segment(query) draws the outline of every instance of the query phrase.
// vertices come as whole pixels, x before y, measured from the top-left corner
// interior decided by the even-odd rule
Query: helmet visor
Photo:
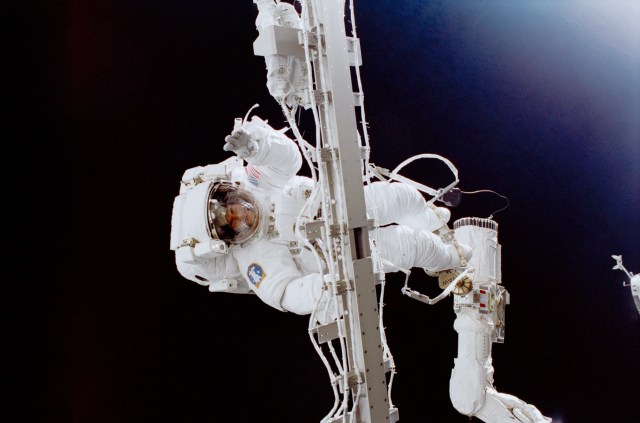
[[[259,220],[259,211],[254,197],[247,191],[234,184],[226,182],[214,184],[209,197],[207,215],[208,215],[209,225],[212,237],[220,239],[230,244],[238,244],[248,241],[254,236],[257,231]]]

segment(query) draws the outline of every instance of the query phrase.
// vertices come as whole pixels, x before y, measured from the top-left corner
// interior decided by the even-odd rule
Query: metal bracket
[[[310,240],[319,239],[323,237],[324,227],[325,222],[321,220],[314,221],[308,222],[304,224],[304,229],[306,238]]]
[[[353,93],[354,101],[354,106],[357,107],[361,107],[363,104],[363,97],[362,93],[356,92]]]
[[[318,42],[318,38],[316,34],[312,32],[308,32],[307,39],[307,45],[311,48],[317,48]],[[304,47],[305,44],[304,39],[304,35],[303,31],[299,31],[297,35],[298,39],[298,42],[301,47]]]
[[[338,280],[340,281],[336,281],[335,286],[336,284],[336,292],[338,295],[342,295],[348,291],[352,291],[352,284],[345,280]]]
[[[347,381],[349,389],[353,388],[364,381],[364,377],[362,372],[361,374],[361,372],[357,374],[352,372],[350,372],[347,377]],[[342,383],[339,384],[340,392],[344,392],[344,387]]]
[[[198,242],[195,238],[191,237],[183,240],[178,246],[179,247],[189,246],[189,247],[193,248]]]
[[[335,321],[328,324],[322,325],[317,327],[312,330],[316,333],[318,337],[318,343],[321,344],[328,342],[339,337],[338,321]]]
[[[304,48],[299,45],[299,29],[275,25],[264,27],[260,32],[258,38],[254,41],[253,46],[254,54],[258,56],[282,55],[300,57],[305,58]]]
[[[333,224],[331,225],[330,226],[330,235],[332,236],[336,236],[345,234],[344,227],[343,225],[337,224]]]
[[[362,63],[362,58],[359,39],[352,37],[346,37],[347,41],[347,47],[349,55],[349,62],[350,66],[360,66]]]
[[[399,419],[399,412],[397,408],[391,408],[389,411],[389,423],[394,423],[398,421]]]
[[[298,255],[301,253],[301,248],[296,240],[291,242],[290,241],[288,246],[290,251],[293,256],[297,256]]]
[[[330,91],[320,91],[314,90],[310,95],[308,90],[303,91],[303,102],[307,104],[311,104],[311,94],[313,97],[316,105],[323,105],[330,104],[332,100],[332,96]],[[326,100],[324,99],[326,94]]]
[[[348,384],[350,388],[352,388],[363,382],[364,377],[363,379],[363,373],[359,372],[361,373],[352,373],[348,375]]]
[[[329,162],[333,160],[334,160],[333,154],[334,155],[335,154],[336,161],[339,157],[339,153],[336,149],[332,148],[321,148],[318,150],[320,155],[320,160],[324,162]]]

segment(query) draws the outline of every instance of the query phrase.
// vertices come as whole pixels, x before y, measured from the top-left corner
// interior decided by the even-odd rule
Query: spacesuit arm
[[[274,190],[278,190],[289,184],[301,167],[302,159],[298,146],[280,130],[275,130],[265,121],[254,115],[251,120],[238,125],[231,134],[225,138],[225,150],[234,152],[248,163],[247,172],[250,181],[254,186]]]
[[[408,226],[415,229],[424,229],[430,231],[434,231],[440,228],[449,221],[451,214],[449,210],[443,207],[436,208],[440,216],[428,205],[425,199],[417,189],[409,184],[397,182],[382,182],[378,181],[365,186],[364,191],[368,217],[374,219],[376,226],[382,227],[394,223]]]
[[[264,240],[262,240],[248,246],[233,251],[234,256],[237,260],[240,270],[252,291],[264,302],[278,310],[291,312],[302,315],[311,314],[321,298],[323,307],[328,297],[323,289],[323,282],[321,273],[314,273],[303,275],[295,263],[287,246]]]
[[[178,272],[185,278],[208,288],[210,292],[222,292],[246,294],[251,292],[246,282],[241,275],[234,260],[230,257],[226,255],[205,259],[203,258],[198,261],[184,261],[180,255],[176,253],[176,264]]]

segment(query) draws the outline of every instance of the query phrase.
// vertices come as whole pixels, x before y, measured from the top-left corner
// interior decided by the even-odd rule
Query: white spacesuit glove
[[[258,152],[259,148],[258,142],[252,138],[250,134],[240,127],[233,130],[230,135],[226,136],[225,139],[224,151],[233,151],[240,159],[245,159],[254,155]]]

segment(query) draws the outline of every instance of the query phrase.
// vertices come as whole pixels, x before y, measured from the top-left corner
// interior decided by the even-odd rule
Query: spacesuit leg
[[[415,229],[402,225],[393,225],[373,230],[370,234],[375,241],[375,246],[382,259],[384,272],[395,272],[402,269],[409,269],[413,267],[420,267],[435,271],[454,268],[460,265],[460,259],[454,246],[445,244],[440,238],[427,230]],[[316,273],[293,279],[286,287],[279,304],[282,309],[302,315],[309,314],[315,310],[317,319],[324,324],[336,319],[338,307],[332,303],[332,297],[329,291],[325,289],[321,275]],[[470,249],[466,249],[466,254],[470,255]]]
[[[367,213],[370,218],[374,218],[378,226],[382,226],[395,223],[418,229],[424,229],[428,231],[433,231],[442,227],[442,222],[417,189],[407,184],[402,183],[374,182],[364,187],[365,199],[367,206]],[[448,222],[450,218],[450,213],[448,209],[441,207],[437,209],[443,221]]]
[[[424,229],[416,229],[403,225],[393,225],[376,229],[369,233],[383,261],[383,269],[385,273],[393,272],[403,269],[410,269],[414,267],[421,267],[431,271],[439,271],[454,268],[460,266],[460,260],[456,248],[452,245],[445,244],[438,236]],[[463,251],[468,259],[471,253],[470,248],[462,246]]]
[[[493,322],[486,314],[481,314],[478,309],[468,308],[463,308],[458,311],[454,326],[459,335],[458,348],[458,357],[454,360],[455,364],[450,381],[450,395],[453,406],[461,413],[470,416],[475,416],[486,422],[493,423],[521,422],[526,423],[542,423],[551,422],[549,418],[543,416],[536,407],[526,403],[514,396],[497,392],[493,386],[493,370],[491,354]]]

